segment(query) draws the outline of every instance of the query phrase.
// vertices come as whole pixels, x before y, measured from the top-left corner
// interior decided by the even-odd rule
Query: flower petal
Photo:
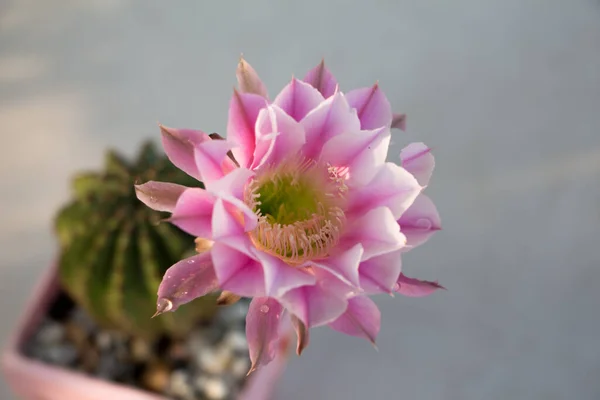
[[[358,270],[363,250],[362,246],[359,243],[352,247],[352,248],[323,260],[317,260],[310,263],[314,266],[328,271],[346,283],[355,287],[360,287],[359,274],[359,270]]]
[[[441,229],[441,220],[438,212],[432,200],[424,194],[420,194],[415,200],[413,204],[402,215],[398,221],[402,233],[406,236],[407,242],[407,247],[411,249],[424,243],[437,231]]]
[[[429,147],[422,143],[412,143],[402,149],[400,155],[402,167],[403,167],[409,172],[414,175],[418,182],[423,186],[427,186],[432,175],[435,164],[434,158]]]
[[[180,195],[188,188],[181,185],[170,183],[153,181],[149,181],[140,185],[135,185],[135,190],[137,198],[150,208],[157,211],[172,212]]]
[[[360,285],[365,294],[376,294],[383,293],[392,294],[396,283],[401,272],[402,265],[401,262],[401,251],[394,251],[374,257],[362,262],[359,267]]]
[[[243,58],[240,58],[236,72],[236,75],[239,86],[242,93],[251,93],[259,95],[267,99],[267,91],[266,87],[250,64],[246,62]]]
[[[213,206],[215,201],[214,197],[204,189],[198,188],[188,188],[180,195],[171,216],[168,221],[191,235],[208,239],[212,237],[211,223]]]
[[[350,191],[348,196],[349,200],[346,212],[361,215],[373,208],[380,206],[385,206],[389,208],[396,219],[397,219],[409,208],[422,189],[415,178],[403,168],[393,163],[385,163],[370,182],[364,186]]]
[[[251,301],[246,318],[246,335],[248,343],[250,359],[252,364],[248,374],[265,365],[272,361],[276,354],[279,331],[280,320],[283,312],[283,307],[274,299],[266,297],[256,297]]]
[[[195,161],[202,181],[207,182],[205,181],[220,179],[226,174],[237,168],[233,161],[228,156],[228,152],[233,148],[233,144],[225,140],[211,140],[197,145],[194,152]]]
[[[385,127],[391,127],[392,119],[392,113],[390,104],[386,96],[376,83],[373,87],[356,89],[345,94],[349,104],[357,110],[357,114],[360,121],[362,130],[370,130]]]
[[[265,280],[265,294],[269,296],[278,298],[288,291],[295,288],[306,285],[313,285],[317,282],[314,275],[309,274],[306,270],[288,265],[280,259],[260,251],[256,250],[253,253],[261,264],[263,268]]]
[[[303,149],[304,155],[309,158],[315,158],[319,153],[323,145],[330,139],[339,135],[347,133],[354,133],[360,131],[360,122],[356,114],[356,110],[351,107],[344,96],[341,92],[336,92],[335,94],[324,101],[306,115],[300,122],[304,128],[306,135],[306,144]]]
[[[282,305],[298,318],[308,328],[326,324],[338,318],[345,310],[347,306],[347,300],[343,297],[333,291],[327,290],[322,283],[304,286],[290,290],[278,299]]]
[[[175,311],[178,307],[195,299],[217,290],[218,284],[210,254],[211,253],[207,252],[187,258],[176,263],[167,270],[158,289],[158,309],[163,308],[163,312],[168,311]]]
[[[224,200],[239,210],[243,215],[245,230],[249,231],[255,228],[258,220],[256,215],[244,202],[244,192],[246,184],[250,178],[254,175],[254,172],[244,168],[238,168],[218,180],[205,182],[207,191],[216,197]]]
[[[320,160],[337,167],[348,167],[350,175],[348,182],[349,185],[360,185],[365,184],[372,179],[384,163],[386,158],[390,140],[390,129],[386,127],[370,131],[363,131],[355,133],[346,133],[334,137],[324,145],[320,156]]]
[[[307,115],[307,113],[319,105],[324,99],[320,92],[310,85],[306,83],[293,78],[291,82],[280,92],[273,102],[273,104],[277,105],[289,115],[297,121],[299,121]]]
[[[402,274],[400,274],[395,291],[406,296],[411,297],[422,297],[427,296],[431,294],[439,289],[446,289],[440,285],[436,282],[428,281],[423,281],[408,277]]]
[[[381,314],[376,304],[368,296],[357,296],[348,300],[348,306],[346,311],[338,318],[329,324],[332,329],[352,336],[364,338],[375,344],[376,338],[380,330]]]
[[[271,163],[276,165],[292,155],[297,153],[304,144],[306,139],[303,127],[277,105],[270,105],[259,113],[256,123],[256,148],[252,165],[252,170],[266,163]]]
[[[335,93],[337,86],[337,82],[335,78],[325,65],[324,59],[321,63],[309,71],[306,75],[303,80],[318,90],[322,94],[325,99],[331,96]]]
[[[212,237],[214,241],[217,241],[241,252],[252,258],[256,258],[250,249],[253,247],[248,236],[245,232],[243,223],[244,217],[236,207],[217,197],[213,210],[212,217]]]
[[[217,278],[221,289],[229,291],[240,296],[248,297],[265,296],[264,279],[264,275],[262,267],[259,262],[250,257],[246,254],[221,242],[215,242],[211,251],[215,272]]]
[[[400,227],[387,207],[379,207],[371,210],[362,216],[354,220],[340,240],[340,246],[345,247],[350,247],[357,243],[361,244],[364,250],[362,257],[363,262],[373,257],[397,250],[405,246],[406,238],[400,231]]]
[[[210,137],[202,131],[186,129],[175,129],[159,125],[161,131],[163,147],[170,161],[177,167],[196,179],[201,180],[200,174],[197,168],[194,156],[194,150],[196,145],[207,141],[211,141]]]
[[[293,315],[291,315],[291,320],[293,327],[296,332],[297,336],[297,343],[296,352],[299,357],[305,348],[309,345],[310,337],[309,330],[300,319]]]
[[[405,131],[406,129],[406,114],[404,114],[394,113],[392,118],[391,127],[391,128],[395,129],[399,129]]]
[[[251,93],[241,93],[235,90],[230,103],[228,118],[227,131],[227,139],[238,145],[232,149],[233,155],[241,167],[248,167],[252,164],[255,145],[255,126],[256,120],[261,109],[266,107],[267,103],[266,99],[258,95]]]

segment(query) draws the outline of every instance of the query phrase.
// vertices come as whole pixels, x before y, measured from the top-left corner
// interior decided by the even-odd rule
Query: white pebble
[[[113,339],[109,333],[102,331],[97,334],[96,339],[96,343],[98,347],[102,350],[107,350],[111,347],[113,340]]]
[[[234,377],[238,378],[246,376],[250,368],[250,360],[246,358],[236,358],[233,362],[231,366],[231,373],[232,373]]]
[[[203,385],[204,393],[209,399],[213,400],[217,400],[224,399],[228,393],[228,389],[226,385],[222,380],[215,378],[209,378],[205,380]]]
[[[197,361],[206,372],[213,374],[219,374],[225,371],[232,357],[232,353],[231,349],[222,346],[216,347],[218,348],[209,347],[201,349],[197,354]]]
[[[238,351],[245,352],[248,350],[248,346],[246,336],[243,332],[237,331],[230,331],[224,339],[224,343],[228,346],[234,351]]]
[[[37,338],[40,343],[47,344],[55,344],[61,342],[64,337],[65,331],[63,326],[57,323],[51,322],[43,325],[39,332]]]
[[[152,354],[152,351],[146,340],[135,338],[131,344],[131,355],[134,360],[140,362],[144,362],[151,358]]]
[[[181,397],[187,399],[194,399],[194,394],[193,389],[190,384],[188,375],[185,371],[181,370],[174,370],[171,375],[169,385],[169,392],[173,395]]]

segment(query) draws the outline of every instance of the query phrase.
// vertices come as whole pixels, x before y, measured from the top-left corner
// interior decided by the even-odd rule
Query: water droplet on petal
[[[399,283],[395,283],[393,289],[394,291],[398,291],[400,289],[400,285]]]
[[[188,260],[187,261],[188,264],[193,264],[195,261],[195,259],[190,259]]]
[[[263,313],[268,313],[269,311],[269,306],[265,304],[260,307],[260,311]]]
[[[153,203],[157,203],[157,198],[155,196],[151,196],[150,198],[150,202]]]
[[[173,306],[173,302],[169,299],[165,298],[159,298],[157,302],[157,306],[156,313],[154,314],[152,318],[153,318],[161,314],[172,310],[174,305]]]

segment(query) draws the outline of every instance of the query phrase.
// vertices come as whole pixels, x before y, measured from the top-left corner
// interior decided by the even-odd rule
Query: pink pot
[[[30,337],[45,315],[50,302],[59,289],[57,278],[56,267],[54,264],[42,277],[25,309],[24,315],[9,340],[2,356],[2,368],[8,382],[14,392],[24,400],[169,400],[162,396],[131,387],[102,380],[73,371],[43,363],[26,357],[21,351],[23,345]],[[237,400],[271,400],[275,386],[286,366],[288,341],[283,339],[279,354],[273,362],[252,374]]]

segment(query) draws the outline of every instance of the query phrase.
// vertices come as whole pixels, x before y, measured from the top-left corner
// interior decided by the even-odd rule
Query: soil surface
[[[119,332],[102,329],[64,293],[60,293],[50,306],[47,315],[24,347],[24,353],[32,358],[107,380],[126,384],[161,394],[176,400],[225,400],[234,399],[244,384],[250,363],[244,329],[248,304],[244,299],[231,306],[221,307],[211,324],[197,325],[184,340],[176,340],[166,337],[151,341],[124,335]]]

